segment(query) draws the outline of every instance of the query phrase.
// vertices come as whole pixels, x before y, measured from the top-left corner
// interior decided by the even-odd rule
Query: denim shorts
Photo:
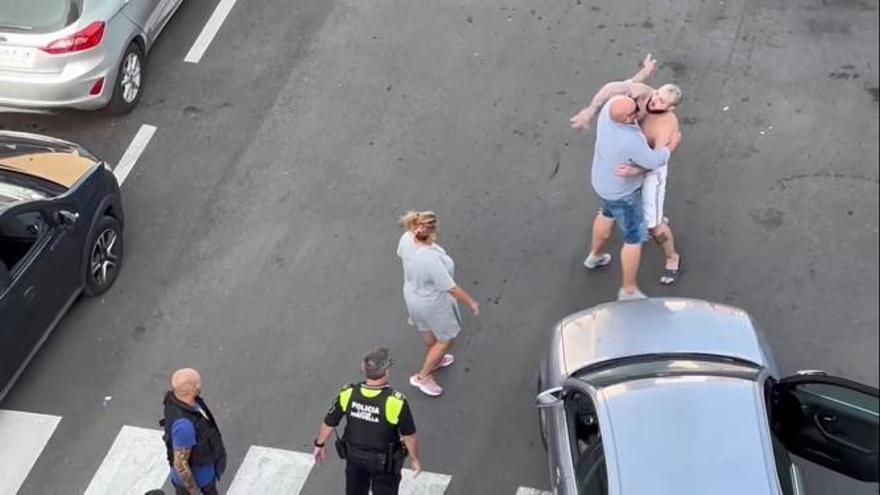
[[[648,234],[645,220],[641,189],[640,189],[622,198],[615,200],[607,200],[600,197],[600,202],[601,208],[600,213],[605,217],[614,219],[623,236],[625,244],[640,244],[646,242],[648,238]]]

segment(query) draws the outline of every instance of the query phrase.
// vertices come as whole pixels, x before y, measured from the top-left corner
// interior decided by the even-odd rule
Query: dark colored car
[[[121,265],[123,254],[123,214],[117,180],[107,165],[76,144],[39,135],[0,131],[0,401],[4,397],[18,376],[64,314],[82,293],[91,296],[102,294],[114,283]]]

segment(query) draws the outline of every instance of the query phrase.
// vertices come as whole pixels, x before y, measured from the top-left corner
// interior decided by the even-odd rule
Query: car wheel
[[[91,234],[87,245],[86,276],[84,293],[88,296],[96,296],[104,293],[112,286],[118,275],[123,258],[124,248],[121,226],[115,218],[105,215],[98,223]]]
[[[122,58],[119,67],[111,99],[107,109],[110,113],[118,115],[126,114],[136,107],[141,98],[145,74],[144,67],[144,56],[142,51],[136,43],[131,43]]]

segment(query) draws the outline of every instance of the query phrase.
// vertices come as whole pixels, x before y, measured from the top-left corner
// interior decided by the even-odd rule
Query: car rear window
[[[82,0],[0,0],[0,31],[44,33],[60,30],[78,20],[82,10]]]

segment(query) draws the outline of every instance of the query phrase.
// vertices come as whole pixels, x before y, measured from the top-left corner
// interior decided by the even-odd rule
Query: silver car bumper
[[[69,64],[59,73],[31,73],[0,70],[0,106],[43,109],[58,108],[71,108],[89,110],[101,108],[107,105],[111,99],[116,73],[116,62],[109,62],[102,50],[85,59]],[[97,81],[104,77],[104,86],[98,95],[89,95],[90,91]]]

